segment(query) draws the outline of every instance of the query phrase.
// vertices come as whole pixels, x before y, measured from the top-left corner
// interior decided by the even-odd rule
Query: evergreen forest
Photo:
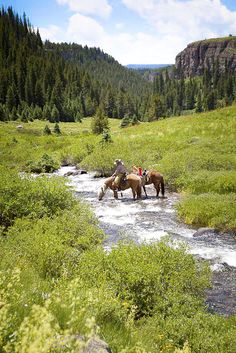
[[[228,65],[226,72],[220,71],[218,62],[205,68],[203,76],[185,79],[172,67],[158,71],[153,82],[148,81],[140,72],[128,69],[119,64],[115,59],[98,48],[90,48],[73,43],[54,44],[47,40],[43,44],[39,31],[34,29],[25,14],[21,17],[10,7],[6,9],[2,8],[0,14],[0,121],[18,120],[25,122],[37,119],[53,122],[65,121],[81,121],[83,117],[95,116],[97,111],[102,117],[124,119],[122,126],[127,126],[130,122],[134,124],[140,121],[151,121],[175,115],[206,111],[232,104],[236,94],[236,80]]]

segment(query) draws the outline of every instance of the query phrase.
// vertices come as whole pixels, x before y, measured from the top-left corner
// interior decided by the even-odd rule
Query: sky
[[[43,40],[47,39],[57,42],[75,42],[79,44],[99,47],[107,53],[111,55],[123,65],[132,64],[170,64],[175,62],[175,56],[191,42],[204,39],[231,35],[236,35],[236,0],[39,0],[0,0],[0,5],[13,7],[16,12],[21,15],[25,12],[34,28],[39,28]]]

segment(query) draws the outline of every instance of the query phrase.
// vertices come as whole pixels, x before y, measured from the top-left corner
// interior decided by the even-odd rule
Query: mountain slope
[[[150,85],[142,79],[138,73],[130,72],[109,55],[96,48],[83,47],[76,44],[54,44],[47,41],[44,46],[39,33],[35,31],[25,16],[21,18],[13,12],[12,8],[0,9],[0,120],[15,120],[19,118],[25,121],[36,118],[54,121],[72,121],[79,120],[83,117],[94,115],[99,105],[107,117],[123,118],[125,114],[131,116],[135,115],[141,120],[144,113],[143,103],[151,89]],[[142,110],[139,109],[142,104]]]

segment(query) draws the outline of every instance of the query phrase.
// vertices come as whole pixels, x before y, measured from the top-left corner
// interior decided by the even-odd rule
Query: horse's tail
[[[162,175],[161,182],[161,192],[163,197],[164,197],[165,191],[164,179]]]

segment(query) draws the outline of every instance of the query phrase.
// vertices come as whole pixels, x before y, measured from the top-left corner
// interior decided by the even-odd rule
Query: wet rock
[[[112,171],[96,171],[95,176],[94,174],[94,178],[109,177],[112,175]]]
[[[69,171],[64,175],[65,177],[72,176],[82,175],[83,174],[87,174],[87,171],[83,170],[77,170],[73,171]]]
[[[62,160],[61,164],[61,168],[62,167],[70,166],[70,163],[66,160]]]
[[[63,175],[66,177],[72,176],[76,176],[80,173],[77,171],[69,171]]]
[[[236,278],[236,268],[232,267],[225,263],[222,264],[223,267],[221,271],[213,272],[212,283],[212,288],[206,291],[206,303],[210,312],[217,313],[221,315],[226,316],[236,315],[236,284],[235,286]]]
[[[85,349],[82,351],[85,353],[111,353],[111,351],[107,343],[96,337],[92,338],[91,338],[86,345]]]
[[[203,228],[199,228],[193,235],[193,237],[207,236],[216,234],[217,232],[218,231],[214,228],[209,228],[205,227]]]
[[[90,338],[86,343],[83,336],[79,335],[72,335],[70,336],[59,336],[57,339],[57,343],[56,343],[54,348],[58,349],[58,348],[63,351],[67,351],[67,349],[71,342],[76,341],[80,344],[79,345],[75,352],[82,353],[111,353],[111,351],[109,347],[106,342],[105,342],[98,337],[97,336]]]

